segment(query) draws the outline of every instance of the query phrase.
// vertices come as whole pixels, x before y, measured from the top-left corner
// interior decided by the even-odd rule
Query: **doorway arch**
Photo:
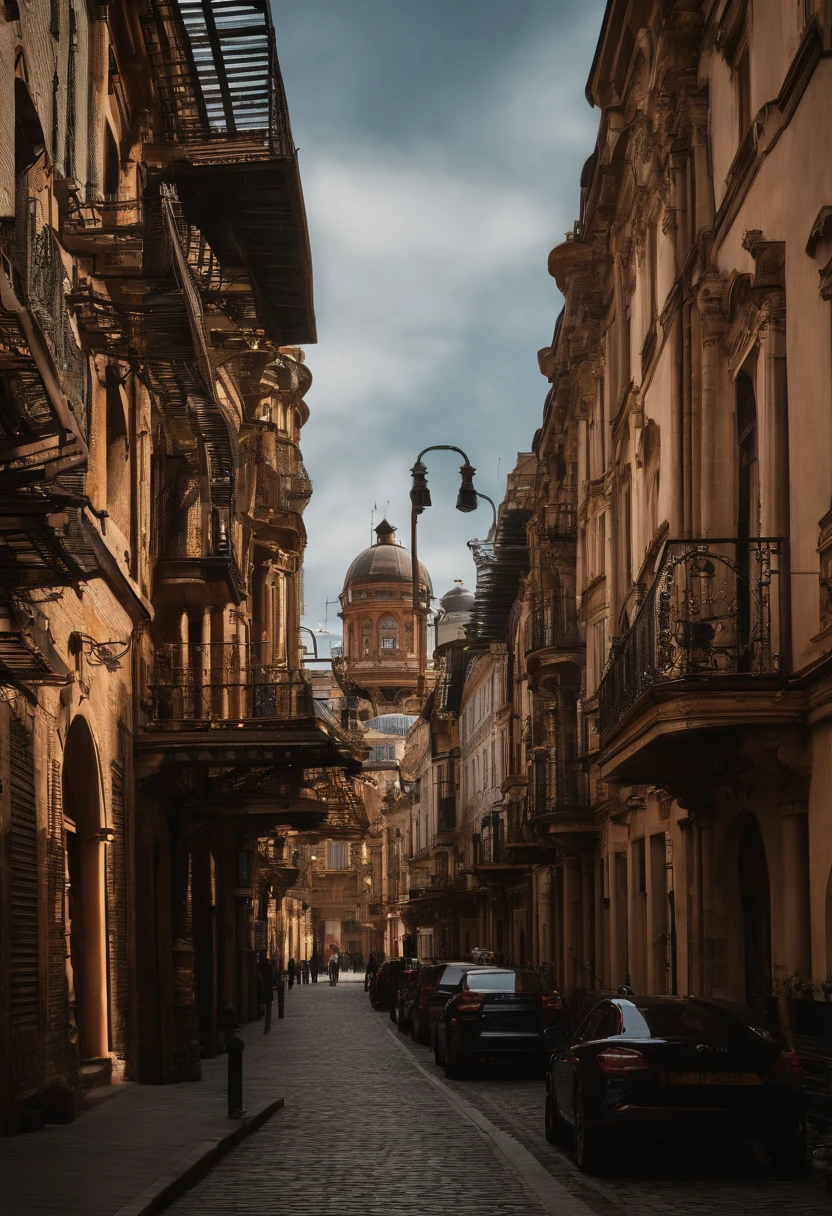
[[[742,912],[743,946],[746,1003],[752,1007],[763,1008],[771,994],[771,913],[769,873],[764,843],[757,819],[752,816],[748,820],[740,839],[738,853],[739,886]]]
[[[76,716],[70,726],[65,745],[63,769],[63,808],[67,823],[68,932],[70,1001],[78,1036],[77,1042],[80,1060],[100,1059],[108,1055],[108,1011],[107,988],[105,848],[102,830],[104,826],[98,758],[90,727],[84,717]]]

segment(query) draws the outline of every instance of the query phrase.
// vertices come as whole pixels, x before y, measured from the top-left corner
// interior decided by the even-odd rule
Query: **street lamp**
[[[427,469],[422,458],[429,452],[439,450],[455,451],[462,456],[464,462],[460,469],[461,480],[455,508],[463,513],[469,513],[477,509],[481,497],[490,503],[494,516],[494,525],[496,530],[496,507],[488,496],[479,494],[472,483],[476,470],[463,450],[453,445],[431,445],[420,452],[411,470],[412,484],[410,492],[411,506],[411,546],[413,610],[416,615],[416,651],[420,683],[424,669],[420,622],[420,614],[428,609],[422,605],[419,584],[419,570],[417,550],[417,516],[432,505],[431,496],[427,483]]]

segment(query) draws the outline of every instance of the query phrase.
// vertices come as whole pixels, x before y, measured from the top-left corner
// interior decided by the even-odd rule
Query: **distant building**
[[[430,577],[424,566],[419,564],[419,612],[413,606],[411,558],[408,550],[395,543],[396,529],[385,519],[376,528],[377,543],[361,552],[349,566],[340,598],[343,627],[343,650],[333,665],[346,699],[346,712],[353,720],[397,712],[419,712],[429,684],[419,672],[419,656],[427,653],[427,620],[432,592]]]

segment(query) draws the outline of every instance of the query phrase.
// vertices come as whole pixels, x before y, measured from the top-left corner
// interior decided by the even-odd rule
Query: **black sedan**
[[[409,1027],[413,1041],[428,1045],[432,1040],[432,1032],[440,1012],[449,999],[459,988],[463,976],[472,968],[473,964],[462,962],[445,962],[425,965],[407,988],[399,991],[399,1015],[396,1022],[403,1031]]]
[[[370,1002],[376,1010],[389,1009],[392,1018],[395,1018],[399,987],[410,982],[420,967],[419,960],[414,958],[395,958],[384,961],[370,983]]]
[[[468,1067],[479,1065],[509,1064],[516,1067],[531,1065],[543,1068],[566,1034],[562,1001],[556,993],[544,993],[540,973],[493,967],[468,968],[456,992],[444,1006],[437,1020],[434,1035],[434,1057],[437,1064],[444,1064],[446,1077],[460,1077]]]
[[[768,1149],[778,1170],[792,1173],[806,1168],[805,1099],[800,1061],[778,1032],[752,1011],[729,1002],[685,997],[632,998],[601,1001],[553,1058],[546,1076],[546,1138],[554,1144],[572,1137],[577,1163],[587,1173],[602,1171],[609,1149],[630,1142],[760,1142]]]

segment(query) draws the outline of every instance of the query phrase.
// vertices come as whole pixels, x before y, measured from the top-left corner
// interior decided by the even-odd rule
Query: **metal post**
[[[419,585],[419,574],[417,550],[417,521],[418,517],[416,509],[412,505],[411,512],[411,565],[412,587],[412,602],[415,619],[414,626],[414,640],[420,693],[422,689],[423,669],[422,637],[421,628],[421,609]]]
[[[241,1118],[245,1113],[243,1106],[243,1052],[246,1044],[236,1032],[227,1044],[228,1066],[228,1079],[227,1090],[229,1118]]]

